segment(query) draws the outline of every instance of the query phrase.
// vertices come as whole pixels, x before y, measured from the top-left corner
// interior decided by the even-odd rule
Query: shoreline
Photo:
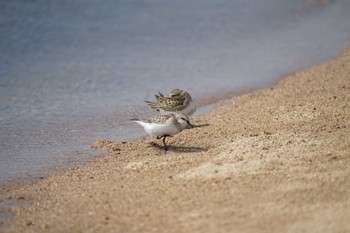
[[[89,154],[95,154],[94,156],[90,156],[87,161],[79,162],[74,162],[73,165],[66,165],[61,168],[55,168],[55,171],[50,172],[48,168],[43,171],[37,172],[33,174],[26,175],[26,177],[13,178],[9,181],[4,182],[0,185],[0,189],[13,188],[11,187],[34,183],[40,180],[63,173],[76,168],[85,166],[89,164],[90,162],[103,156],[105,156],[105,152],[93,150]],[[244,88],[241,90],[237,90],[235,91],[216,94],[209,98],[201,99],[197,102],[199,106],[197,110],[200,114],[194,116],[199,116],[207,114],[219,107],[220,107],[223,102],[229,99],[248,93],[249,93],[257,90],[261,88]],[[120,139],[116,141],[126,141],[131,142],[142,138],[146,136],[138,136],[132,137],[131,138],[129,134],[125,139]],[[89,144],[83,153],[79,151],[79,154],[88,153],[88,150],[92,148]],[[74,159],[75,160],[82,160],[82,158]]]
[[[346,182],[350,177],[350,144],[349,140],[350,114],[350,49],[348,48],[337,59],[285,76],[270,88],[265,88],[224,100],[220,107],[205,115],[195,116],[192,121],[196,125],[209,125],[182,132],[167,141],[171,150],[166,153],[152,144],[161,142],[149,136],[130,141],[114,141],[100,140],[92,144],[93,148],[107,150],[107,155],[97,158],[85,165],[40,179],[30,183],[18,184],[0,188],[0,204],[10,202],[24,204],[8,208],[17,216],[13,219],[3,221],[0,226],[4,232],[92,231],[105,232],[190,232],[212,232],[216,230],[246,232],[257,231],[262,232],[301,231],[334,232],[350,230],[346,216],[350,216],[350,185]]]
[[[30,184],[42,179],[60,174],[76,168],[88,165],[92,161],[106,154],[103,152],[94,150],[88,151],[92,148],[88,144],[84,151],[78,150],[80,154],[87,153],[95,155],[91,155],[86,159],[82,158],[78,158],[68,159],[66,160],[83,160],[83,162],[74,162],[70,166],[67,161],[62,161],[63,167],[58,168],[53,165],[50,165],[56,170],[52,171],[48,168],[47,168],[39,172],[36,172],[32,174],[28,174],[23,177],[13,178],[9,181],[4,182],[0,184],[0,189],[3,188],[3,189],[10,188],[16,186]],[[218,93],[208,98],[202,98],[198,100],[198,107],[197,112],[194,116],[201,116],[209,113],[219,107],[227,100],[238,96],[256,91],[263,88],[259,87],[244,87],[241,89],[237,90]],[[132,134],[134,138],[129,135],[125,138],[117,139],[119,141],[132,141],[140,139],[146,136],[136,136]],[[264,85],[263,89],[267,86],[271,86],[279,81],[277,81]]]

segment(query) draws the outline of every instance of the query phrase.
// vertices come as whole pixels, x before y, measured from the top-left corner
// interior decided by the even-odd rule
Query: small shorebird
[[[161,93],[158,94],[160,95],[155,95],[156,99],[156,102],[146,101],[145,101],[148,105],[150,108],[157,109],[161,114],[165,114],[173,112],[178,112],[183,113],[189,116],[193,115],[196,110],[197,107],[195,101],[194,101],[189,93],[183,90],[179,89],[175,89],[171,91],[170,96],[165,96]]]
[[[176,134],[180,132],[184,129],[187,128],[191,128],[193,127],[189,121],[189,119],[187,115],[180,113],[170,113],[172,114],[162,115],[156,116],[156,117],[144,120],[136,119],[130,119],[133,121],[141,125],[148,134],[152,136],[156,136],[158,140],[159,139],[163,138],[163,142],[165,150],[166,152],[167,150],[167,146],[165,140],[166,138]]]

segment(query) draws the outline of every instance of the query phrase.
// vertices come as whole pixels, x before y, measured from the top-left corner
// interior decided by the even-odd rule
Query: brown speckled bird
[[[196,110],[197,107],[195,101],[194,101],[189,93],[183,90],[179,89],[173,89],[170,94],[170,96],[165,96],[161,93],[158,94],[160,95],[155,95],[157,102],[145,101],[148,105],[150,108],[157,109],[161,114],[165,114],[173,112],[178,112],[183,113],[189,116],[193,115]]]

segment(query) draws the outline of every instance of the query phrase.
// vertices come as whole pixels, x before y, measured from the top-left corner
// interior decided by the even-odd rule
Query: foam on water
[[[201,99],[222,92],[266,86],[277,80],[280,76],[336,57],[350,42],[350,2],[346,0],[333,1],[307,0],[232,1],[218,0],[187,1],[183,0],[171,1],[150,0],[144,1],[129,0],[97,2],[93,0],[61,1],[25,1],[15,0],[0,2],[0,108],[1,112],[0,121],[0,185],[19,179],[78,164],[91,158],[94,154],[88,149],[90,143],[97,139],[130,139],[143,134],[142,128],[129,122],[129,118],[155,115],[145,107],[144,100],[151,100],[157,91],[168,92],[176,86],[187,90],[196,98]]]

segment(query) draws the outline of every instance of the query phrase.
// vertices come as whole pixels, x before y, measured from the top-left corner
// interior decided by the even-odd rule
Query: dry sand
[[[128,142],[114,142],[103,140],[94,143],[93,147],[106,149],[106,155],[88,165],[30,183],[0,189],[0,204],[15,202],[20,205],[9,209],[15,213],[15,218],[2,221],[1,232],[278,232],[350,232],[350,50],[346,50],[340,58],[325,64],[288,76],[272,88],[258,91],[228,100],[218,109],[207,115],[192,118],[194,124],[204,126],[183,132],[168,140],[171,149],[165,154],[160,146],[151,145],[153,141],[161,145],[161,141],[147,137]]]

